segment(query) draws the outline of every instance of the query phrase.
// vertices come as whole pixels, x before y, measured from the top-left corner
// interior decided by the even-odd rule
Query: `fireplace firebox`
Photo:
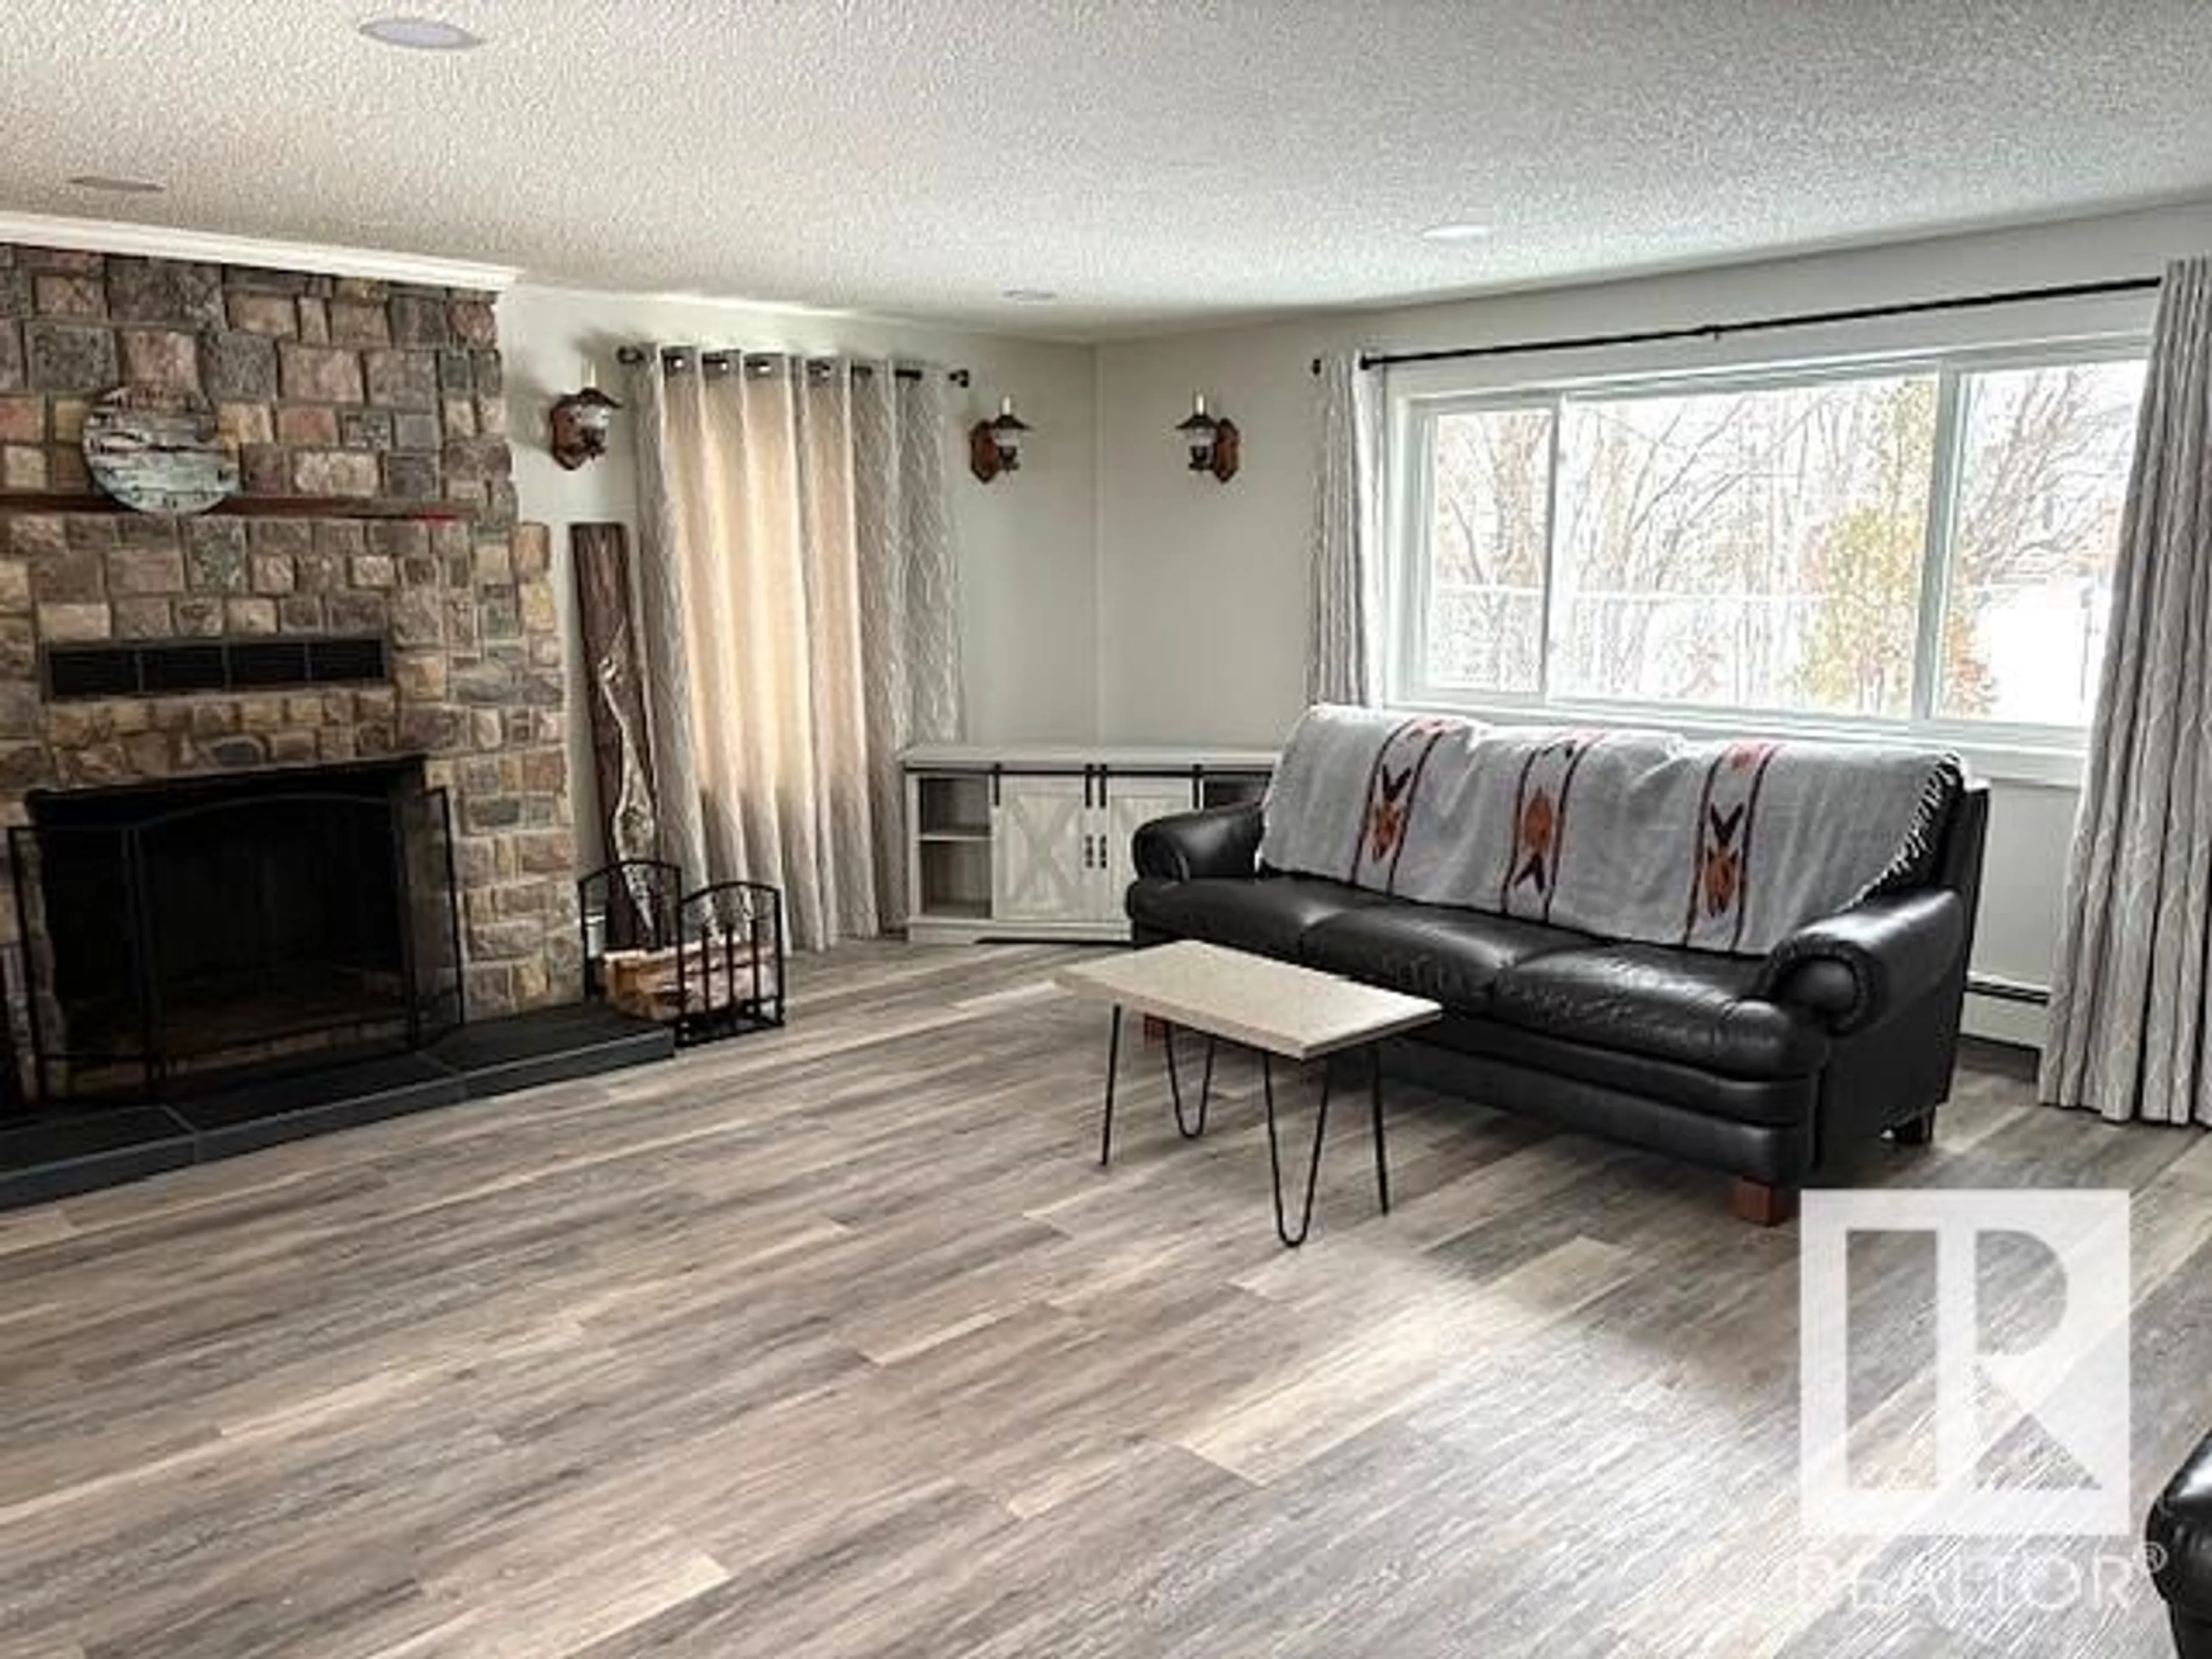
[[[339,1049],[422,1048],[463,1021],[459,921],[446,792],[427,787],[420,757],[385,762],[254,772],[32,794],[29,824],[9,831],[33,1088],[40,1099],[158,1100],[236,1076],[240,1070]]]

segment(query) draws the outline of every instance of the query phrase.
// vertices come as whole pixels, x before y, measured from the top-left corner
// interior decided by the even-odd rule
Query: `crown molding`
[[[374,250],[238,236],[146,224],[0,211],[0,242],[87,252],[249,266],[498,293],[505,291],[521,274],[517,268]]]

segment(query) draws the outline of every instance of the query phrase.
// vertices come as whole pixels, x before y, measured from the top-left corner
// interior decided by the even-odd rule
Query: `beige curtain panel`
[[[641,599],[654,757],[662,800],[663,852],[696,879],[742,878],[781,886],[794,944],[809,950],[902,923],[906,905],[898,752],[910,742],[957,738],[961,723],[957,584],[947,507],[948,456],[942,374],[898,375],[890,365],[732,354],[727,368],[709,368],[688,350],[675,366],[651,350],[632,376],[641,475]]]
[[[1360,368],[1356,352],[1334,354],[1320,362],[1321,434],[1309,586],[1306,683],[1309,702],[1370,705],[1381,695],[1379,648],[1382,424],[1377,375]]]
[[[2070,862],[2051,1019],[2039,1083],[2043,1099],[2062,1106],[2093,1108],[2107,1119],[2212,1124],[2212,1073],[2205,1050],[2208,933],[2212,923],[2212,259],[2199,258],[2168,266],[2161,288],[2118,557],[2100,687]]]

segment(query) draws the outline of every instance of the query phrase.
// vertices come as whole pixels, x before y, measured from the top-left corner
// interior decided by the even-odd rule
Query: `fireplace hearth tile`
[[[365,1057],[313,1070],[292,1070],[165,1105],[80,1105],[0,1122],[0,1211],[39,1204],[285,1142],[547,1083],[580,1078],[668,1058],[675,1050],[669,1030],[596,1003],[539,1010],[463,1027],[427,1050]]]
[[[143,1106],[46,1115],[0,1128],[0,1210],[50,1201],[187,1166],[199,1158],[194,1133],[165,1107]]]
[[[580,1078],[667,1058],[674,1052],[673,1036],[668,1027],[634,1018],[598,1001],[545,1009],[463,1027],[443,1037],[428,1052],[438,1060],[466,1076],[471,1096],[479,1097]]]
[[[199,1136],[202,1159],[209,1160],[460,1102],[469,1097],[465,1082],[451,1069],[419,1053],[379,1057],[328,1071],[287,1076],[174,1104],[172,1111]]]

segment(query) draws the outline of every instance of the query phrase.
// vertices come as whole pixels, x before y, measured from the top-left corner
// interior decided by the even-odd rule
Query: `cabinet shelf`
[[[916,911],[912,919],[925,922],[938,921],[963,922],[977,922],[988,921],[990,915],[990,904],[988,899],[956,900],[939,896],[930,900],[925,908]]]

